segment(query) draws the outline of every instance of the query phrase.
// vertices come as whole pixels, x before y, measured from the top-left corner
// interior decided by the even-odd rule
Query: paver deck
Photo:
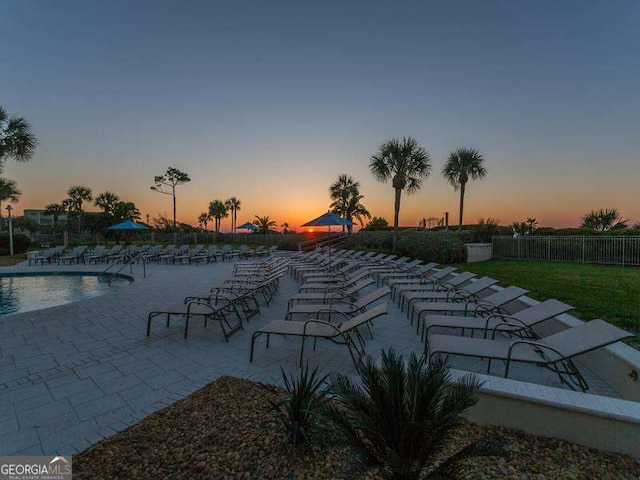
[[[283,277],[280,290],[270,306],[261,306],[262,315],[253,317],[243,331],[236,333],[227,344],[214,321],[205,330],[198,318],[191,322],[188,339],[183,339],[182,322],[174,322],[168,329],[161,320],[154,323],[150,338],[145,335],[146,321],[149,311],[180,306],[184,296],[206,291],[232,275],[233,263],[216,263],[207,265],[147,265],[147,277],[143,279],[141,266],[134,267],[135,282],[99,297],[48,309],[0,317],[0,432],[0,455],[28,454],[32,455],[73,454],[133,424],[153,412],[181,399],[220,376],[230,375],[267,383],[281,383],[280,368],[296,369],[301,341],[294,338],[272,337],[270,348],[266,351],[263,338],[257,341],[254,363],[249,363],[249,350],[252,331],[272,319],[284,319],[289,295],[297,291],[298,283],[289,276]],[[382,349],[392,346],[402,354],[422,353],[423,345],[404,314],[392,305],[388,316],[376,320],[373,330],[374,339],[367,339],[367,353],[376,357]],[[351,375],[357,374],[346,348],[323,341],[314,352],[310,347],[304,357],[314,364]],[[52,270],[81,271],[100,271],[102,266],[4,267],[1,272]],[[513,372],[514,377],[538,374],[528,369]],[[555,385],[553,377],[540,377],[538,381]]]

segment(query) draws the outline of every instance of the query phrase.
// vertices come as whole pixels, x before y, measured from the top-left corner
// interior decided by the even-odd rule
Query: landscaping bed
[[[348,452],[336,446],[315,447],[313,452],[295,455],[283,443],[283,432],[267,401],[273,394],[261,384],[231,377],[221,377],[188,397],[151,415],[138,423],[73,457],[74,479],[156,479],[161,478],[184,479],[232,479],[277,478],[314,479],[353,478]],[[478,458],[467,461],[462,479],[491,479],[495,478],[548,480],[555,479],[640,479],[640,461],[621,455],[608,454],[560,440],[543,438],[500,427],[480,427],[469,423],[464,426],[453,440],[452,448],[460,447],[484,434],[503,439],[509,451],[507,456]],[[381,478],[373,472],[361,478]]]

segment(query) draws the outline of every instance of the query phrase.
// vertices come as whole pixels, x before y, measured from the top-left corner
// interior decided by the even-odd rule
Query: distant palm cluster
[[[394,204],[393,241],[396,246],[402,191],[410,194],[418,192],[423,182],[432,173],[431,155],[411,136],[400,139],[394,138],[384,142],[370,159],[369,167],[374,179],[383,182],[390,182],[395,192]],[[83,227],[93,231],[103,229],[111,223],[129,219],[139,222],[141,215],[134,202],[122,200],[114,193],[107,191],[93,197],[91,188],[79,184],[69,188],[66,198],[60,202],[47,205],[43,213],[52,217],[54,230],[58,229],[60,219],[65,218],[69,229],[74,222],[79,232]],[[329,186],[330,210],[351,223],[355,221],[363,228],[365,219],[369,221],[365,228],[370,230],[387,229],[388,223],[384,218],[372,216],[363,203],[364,196],[360,191],[360,182],[344,172]],[[462,229],[466,189],[469,181],[483,179],[487,173],[482,155],[474,148],[459,148],[450,153],[442,169],[442,175],[455,190],[460,192],[459,205],[458,229]],[[217,199],[210,202],[207,211],[200,214],[197,219],[199,227],[206,231],[209,223],[213,220],[215,233],[219,233],[222,219],[231,216],[231,230],[246,229],[260,234],[275,233],[296,233],[287,223],[280,224],[280,231],[276,221],[268,216],[255,215],[253,222],[237,227],[237,213],[241,208],[241,201],[234,196],[224,201]],[[8,115],[4,108],[0,107],[0,174],[8,158],[23,162],[32,159],[37,142],[28,122],[22,118]],[[173,217],[168,219],[161,215],[153,220],[155,227],[162,230],[175,230],[179,227],[194,228],[176,221],[176,188],[191,181],[189,174],[169,166],[164,174],[156,176],[150,190],[172,197]],[[629,219],[625,221],[616,207],[589,211],[581,217],[581,228],[600,233],[628,228]],[[17,202],[22,193],[14,180],[0,177],[0,220],[2,216],[2,202]],[[525,221],[514,221],[510,227],[516,235],[529,235],[538,230],[538,219],[530,217]],[[442,226],[449,219],[425,218],[418,225],[424,229]],[[92,200],[101,210],[100,215],[84,213],[83,206]],[[345,228],[350,232],[354,226],[350,225]],[[491,224],[498,225],[499,221],[491,220]],[[147,224],[151,223],[147,214]],[[637,223],[632,227],[640,228]]]

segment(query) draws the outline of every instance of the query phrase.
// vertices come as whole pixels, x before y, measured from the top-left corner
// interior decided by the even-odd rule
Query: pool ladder
[[[133,266],[136,262],[136,258],[132,255],[127,254],[123,258],[123,263],[114,263],[110,265],[98,275],[98,282],[106,283],[111,286],[111,281],[123,270],[128,266],[130,270],[130,274],[133,274]],[[143,270],[143,277],[146,278],[146,263],[144,258],[142,258]],[[121,266],[118,270],[114,272],[109,271],[116,266]]]

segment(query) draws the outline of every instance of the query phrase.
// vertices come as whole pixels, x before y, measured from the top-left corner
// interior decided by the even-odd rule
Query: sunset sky
[[[393,221],[393,191],[391,185],[377,183],[367,169],[371,154],[388,138],[412,135],[432,156],[433,172],[417,195],[402,197],[401,225],[416,225],[420,219],[451,213],[451,223],[457,223],[458,196],[439,173],[450,150],[473,146],[485,156],[488,177],[467,187],[465,220],[471,224],[481,217],[492,217],[506,224],[531,217],[548,226],[576,226],[583,212],[614,206],[632,223],[640,220],[639,182],[640,130],[640,2],[529,1],[378,2],[312,1],[39,1],[3,0],[0,4],[0,105],[29,121],[40,145],[30,163],[7,162],[3,175],[16,181],[24,193],[16,211],[62,201],[70,185],[87,185],[96,194],[109,190],[136,204],[143,214],[171,216],[171,198],[150,191],[154,177],[172,166],[190,174],[192,182],[178,189],[178,221],[194,224],[211,200],[236,196],[242,203],[238,223],[266,215],[295,227],[328,210],[328,186],[342,173],[352,174],[361,184],[362,201],[372,214]]]

